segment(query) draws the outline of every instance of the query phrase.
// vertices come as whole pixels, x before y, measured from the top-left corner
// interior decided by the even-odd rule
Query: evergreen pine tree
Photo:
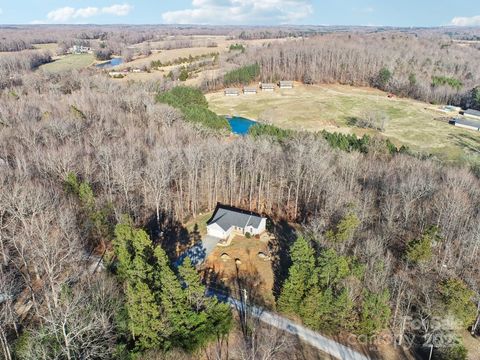
[[[155,301],[155,297],[146,284],[140,281],[136,281],[132,283],[127,282],[126,287],[126,309],[128,316],[128,327],[134,340],[136,341],[137,347],[141,351],[158,347],[160,343],[160,338],[158,335],[161,329],[165,329],[162,325],[159,309]],[[167,334],[163,333],[164,337]]]
[[[346,277],[350,274],[349,261],[347,257],[338,255],[333,249],[327,249],[322,252],[319,259],[319,279],[322,286],[328,287],[336,285],[338,282]]]
[[[364,293],[364,294],[360,317],[359,331],[362,333],[370,336],[385,328],[388,324],[391,312],[389,304],[390,296],[389,291],[385,290],[379,293],[373,293],[367,290]]]
[[[294,314],[298,312],[303,299],[309,291],[317,282],[316,275],[316,270],[314,250],[309,241],[303,237],[299,237],[292,246],[290,251],[292,263],[292,265],[289,270],[289,275],[284,285],[278,301],[278,306],[280,310],[286,313]]]

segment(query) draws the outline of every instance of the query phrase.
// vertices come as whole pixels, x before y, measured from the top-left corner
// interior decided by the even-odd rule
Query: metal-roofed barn
[[[279,84],[280,89],[292,89],[293,87],[293,81],[280,81]]]
[[[468,109],[462,112],[464,116],[474,118],[480,120],[480,111],[472,109]]]
[[[480,121],[476,121],[467,119],[453,118],[449,123],[458,127],[476,131],[480,131]]]
[[[255,87],[244,87],[243,89],[243,93],[246,94],[256,94],[257,92],[257,88]]]
[[[275,87],[275,84],[271,83],[261,83],[261,87],[262,91],[274,91]]]
[[[238,232],[242,234],[250,233],[252,235],[258,235],[265,231],[266,227],[266,218],[262,217],[256,213],[222,205],[217,205],[216,209],[209,221],[207,223],[207,234],[218,238],[225,239],[233,232]]]
[[[239,89],[235,88],[228,88],[224,90],[224,95],[227,96],[238,96],[239,94]]]

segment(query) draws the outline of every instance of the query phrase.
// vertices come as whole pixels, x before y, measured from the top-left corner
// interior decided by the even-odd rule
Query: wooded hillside
[[[228,307],[205,295],[205,286],[190,263],[177,269],[171,264],[194,240],[183,224],[200,214],[213,210],[218,202],[258,212],[270,219],[269,229],[279,240],[272,252],[274,260],[276,311],[300,320],[315,330],[336,334],[343,331],[370,338],[381,332],[391,334],[397,344],[413,343],[412,351],[424,351],[433,337],[450,340],[434,344],[435,357],[446,359],[464,359],[466,355],[459,334],[468,332],[477,337],[480,330],[480,178],[468,167],[446,165],[396,148],[389,140],[323,132],[315,134],[258,125],[246,136],[230,136],[227,122],[207,109],[207,101],[199,89],[176,87],[168,80],[156,82],[116,82],[93,70],[52,74],[30,70],[37,55],[12,62],[0,87],[0,351],[5,359],[161,358],[169,356],[197,359],[200,355],[218,359],[230,358],[239,359],[275,358],[290,359],[289,348],[270,330],[253,333],[249,327],[239,328],[244,340],[229,345],[228,335],[234,325]],[[369,35],[361,38],[355,35],[327,36],[286,45],[274,45],[231,57],[240,65],[259,63],[261,79],[273,80],[281,78],[371,86],[373,80],[386,89],[430,101],[460,102],[479,81],[477,49],[459,51],[453,44],[442,48],[442,40],[429,41],[403,35]]]

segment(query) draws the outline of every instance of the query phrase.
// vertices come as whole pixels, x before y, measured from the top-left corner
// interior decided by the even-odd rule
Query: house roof
[[[480,117],[480,111],[472,109],[468,109],[464,111],[464,114],[467,115],[471,115]]]
[[[211,218],[207,223],[209,225],[215,223],[223,229],[221,230],[227,231],[232,226],[243,228],[247,226],[253,226],[254,228],[258,228],[263,217],[255,213],[235,208],[222,205],[218,205],[214,213]]]
[[[454,120],[455,124],[459,124],[472,127],[479,129],[480,129],[480,122],[478,121],[471,120],[465,119],[455,118]]]
[[[239,89],[235,88],[228,88],[224,90],[227,93],[238,93],[239,91]]]
[[[263,88],[275,88],[275,85],[272,83],[262,83],[261,86]]]
[[[257,90],[257,88],[253,87],[245,87],[244,86],[243,91],[254,92],[252,91],[256,92]]]
[[[279,82],[280,86],[293,86],[293,81],[281,81]]]

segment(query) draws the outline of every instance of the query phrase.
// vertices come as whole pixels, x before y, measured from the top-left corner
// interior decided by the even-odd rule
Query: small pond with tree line
[[[227,117],[227,121],[228,121],[232,129],[232,133],[243,135],[247,134],[251,126],[255,125],[256,123],[257,122],[246,118],[235,116],[231,117]]]
[[[113,59],[101,63],[96,65],[97,68],[108,68],[116,66],[121,64],[124,62],[123,58],[111,58]]]

